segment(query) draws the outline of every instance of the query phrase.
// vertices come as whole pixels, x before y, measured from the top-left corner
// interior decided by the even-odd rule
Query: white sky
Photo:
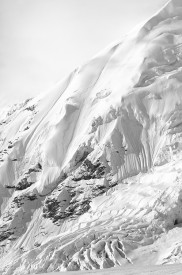
[[[75,68],[83,63],[115,40],[119,40],[122,36],[133,28],[137,24],[147,19],[167,2],[167,0],[0,0],[0,106],[9,103],[31,97],[48,90],[58,81]]]

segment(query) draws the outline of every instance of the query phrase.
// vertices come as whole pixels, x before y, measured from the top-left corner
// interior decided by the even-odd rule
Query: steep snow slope
[[[1,207],[0,236],[1,273],[5,275],[38,273],[54,271],[107,268],[121,265],[178,263],[182,262],[182,241],[181,237],[182,207],[182,27],[182,0],[172,0],[158,13],[144,24],[142,28],[131,33],[121,42],[105,50],[81,67],[77,69],[46,95],[30,99],[3,112],[0,118],[0,200]]]

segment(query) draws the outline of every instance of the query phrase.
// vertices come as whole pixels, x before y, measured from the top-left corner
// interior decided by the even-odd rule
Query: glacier
[[[122,266],[141,265],[182,264],[182,134],[182,0],[171,0],[158,12],[141,26],[136,28],[117,43],[105,49],[85,64],[79,67],[47,93],[14,105],[0,112],[0,264],[0,275],[20,275],[61,271],[90,270]]]

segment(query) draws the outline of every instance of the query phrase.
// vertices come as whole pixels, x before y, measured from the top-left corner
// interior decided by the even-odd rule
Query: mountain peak
[[[165,19],[166,18],[175,16],[180,15],[182,15],[182,1],[180,0],[170,0],[170,1],[166,3],[163,7],[158,13],[159,16],[161,16],[161,19]]]
[[[171,16],[180,15],[182,14],[182,1],[180,0],[170,0],[170,1],[166,3],[166,4],[161,11],[164,17],[167,16],[167,17]]]
[[[180,0],[171,0],[168,2],[168,6],[169,4],[172,5],[174,7],[182,7],[182,1]]]
[[[148,20],[147,21],[140,30],[139,33],[139,39],[143,38],[152,30],[160,23],[168,19],[172,19],[173,18],[178,17],[182,18],[182,1],[180,0],[171,0],[165,4],[161,9]]]
[[[22,275],[54,271],[99,269],[134,263],[142,263],[148,256],[150,264],[182,263],[181,246],[182,227],[177,225],[182,223],[182,93],[182,1],[174,0],[167,3],[165,7],[144,24],[140,32],[128,35],[124,41],[102,52],[83,66],[72,73],[55,87],[50,94],[34,99],[30,99],[7,110],[0,116],[0,204],[1,208],[0,225],[0,255],[1,259],[0,273],[4,275]]]

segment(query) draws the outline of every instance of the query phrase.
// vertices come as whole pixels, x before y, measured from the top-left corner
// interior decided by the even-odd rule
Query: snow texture
[[[90,270],[121,266],[182,263],[182,157],[181,153],[182,149],[182,0],[171,0],[166,6],[143,25],[140,29],[136,29],[117,44],[107,48],[55,86],[48,94],[15,105],[0,113],[0,203],[1,207],[0,220],[0,272],[4,275],[20,275],[58,271]]]

